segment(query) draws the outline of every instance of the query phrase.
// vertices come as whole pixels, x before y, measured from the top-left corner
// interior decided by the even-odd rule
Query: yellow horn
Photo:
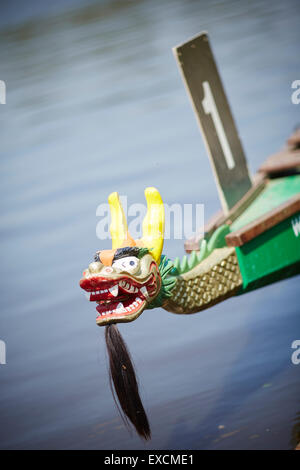
[[[164,207],[162,199],[158,190],[154,187],[150,187],[145,189],[145,195],[147,202],[147,213],[144,219],[143,224],[143,237],[140,242],[146,247],[150,249],[152,248],[151,254],[157,263],[159,264],[163,247],[164,239],[164,224],[165,220]]]
[[[124,242],[128,237],[128,232],[126,218],[122,206],[120,202],[118,192],[114,192],[109,195],[108,200],[110,208],[111,215],[111,219],[110,230],[112,241],[112,249],[116,249],[121,247]]]

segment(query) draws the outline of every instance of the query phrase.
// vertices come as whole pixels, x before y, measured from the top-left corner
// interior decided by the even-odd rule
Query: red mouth
[[[150,297],[153,297],[157,290],[157,279],[152,271],[146,282],[141,283],[128,276],[121,276],[116,279],[109,279],[105,277],[97,275],[89,277],[85,277],[80,280],[80,286],[85,290],[90,293],[90,301],[99,303],[96,308],[98,315],[96,321],[98,325],[110,323],[114,320],[119,321],[130,321],[136,318],[144,309],[146,304]]]

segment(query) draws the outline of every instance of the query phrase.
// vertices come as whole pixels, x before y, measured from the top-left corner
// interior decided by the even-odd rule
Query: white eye
[[[128,256],[130,257],[125,257],[117,260],[113,262],[112,267],[124,271],[130,272],[134,272],[137,268],[139,265],[139,259],[133,256]]]

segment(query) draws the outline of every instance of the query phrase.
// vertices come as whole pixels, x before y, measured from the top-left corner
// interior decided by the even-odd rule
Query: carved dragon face
[[[107,324],[119,322],[129,322],[135,320],[143,311],[150,302],[156,297],[160,290],[161,286],[161,279],[158,267],[152,256],[149,254],[147,249],[135,247],[126,247],[116,250],[112,260],[111,266],[105,266],[100,260],[106,257],[104,251],[96,253],[95,260],[84,272],[79,284],[83,289],[90,293],[90,301],[97,303],[97,315],[96,322],[99,326],[103,326]]]
[[[98,304],[96,308],[98,315],[96,321],[99,326],[106,325],[112,323],[133,321],[142,313],[145,308],[152,308],[152,302],[157,298],[160,303],[169,289],[164,289],[162,280],[171,267],[168,263],[163,262],[162,277],[160,273],[161,256],[163,244],[164,220],[164,206],[159,192],[154,188],[147,188],[145,192],[148,208],[143,223],[143,237],[138,240],[133,240],[128,231],[126,219],[117,193],[112,193],[108,198],[111,214],[111,222],[110,229],[112,240],[112,249],[100,251],[96,253],[94,262],[84,271],[80,286],[90,294],[90,300]]]

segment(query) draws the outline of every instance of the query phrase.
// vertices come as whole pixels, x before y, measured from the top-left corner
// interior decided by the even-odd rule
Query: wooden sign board
[[[245,156],[217,68],[210,46],[207,34],[202,32],[200,35],[173,49],[181,71],[203,134],[204,139],[216,178],[222,206],[225,214],[233,207],[252,186]]]

